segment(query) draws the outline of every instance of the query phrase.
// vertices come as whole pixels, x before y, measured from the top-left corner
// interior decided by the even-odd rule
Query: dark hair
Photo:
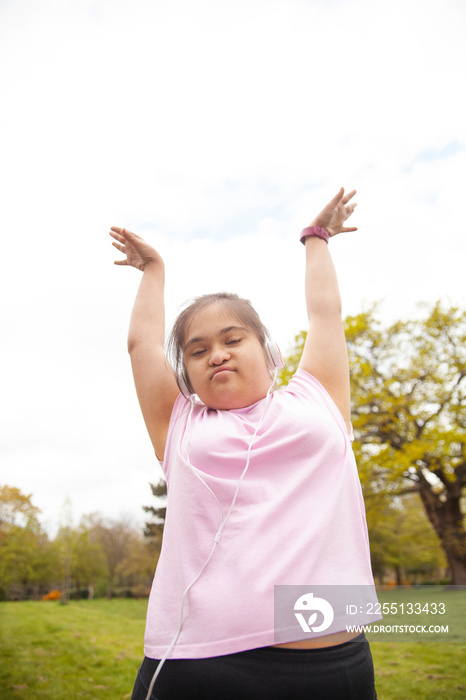
[[[258,314],[249,300],[240,297],[233,293],[221,292],[219,293],[207,294],[196,298],[181,312],[175,321],[169,336],[167,344],[167,354],[175,370],[178,383],[180,385],[180,377],[185,383],[189,392],[193,393],[193,389],[188,376],[184,363],[183,349],[186,336],[187,327],[196,314],[212,304],[219,304],[245,326],[255,333],[261,344],[265,348],[270,336],[268,330],[263,324]],[[184,387],[180,386],[182,392]]]

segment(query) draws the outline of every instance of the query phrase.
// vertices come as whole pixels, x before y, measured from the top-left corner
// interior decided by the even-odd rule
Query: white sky
[[[341,185],[358,188],[358,207],[353,218],[360,231],[330,241],[338,272],[345,313],[358,313],[368,301],[383,300],[382,311],[388,320],[408,316],[419,301],[466,302],[464,196],[466,165],[465,40],[466,6],[462,0],[340,0],[80,0],[0,0],[0,82],[1,352],[0,481],[32,494],[45,526],[53,533],[66,497],[72,500],[76,522],[81,514],[96,511],[114,517],[124,513],[144,522],[141,506],[153,503],[148,483],[160,475],[137,405],[126,348],[127,323],[141,273],[112,265],[117,255],[107,234],[110,225],[122,225],[148,238],[161,252],[167,267],[167,312],[170,325],[183,301],[205,292],[231,290],[250,298],[286,354],[306,320],[303,287],[304,261],[298,234]]]

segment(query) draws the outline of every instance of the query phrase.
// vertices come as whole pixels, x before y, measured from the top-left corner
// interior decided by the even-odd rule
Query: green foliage
[[[85,516],[77,528],[73,527],[70,517],[66,517],[55,539],[51,542],[38,521],[39,509],[32,505],[30,496],[23,495],[19,489],[5,486],[0,489],[0,599],[11,599],[40,598],[53,589],[60,589],[62,603],[68,602],[70,596],[78,599],[98,595],[148,596],[160,549],[161,538],[145,539],[140,531],[127,522],[107,520],[96,514]]]
[[[16,598],[21,598],[29,592],[39,592],[52,575],[57,562],[53,547],[48,538],[42,529],[38,519],[39,509],[32,504],[30,495],[25,495],[17,488],[3,485],[0,489],[0,587],[3,592],[3,597]]]
[[[61,526],[54,543],[60,563],[57,573],[57,580],[64,581],[71,587],[71,581],[74,585],[74,595],[79,598],[83,588],[92,590],[96,583],[103,578],[107,580],[107,568],[103,548],[101,544],[93,540],[92,532],[81,523],[77,530],[70,526]],[[62,585],[62,602],[67,602],[70,594],[69,590],[64,593]]]
[[[38,528],[38,523],[37,517],[40,510],[30,502],[33,495],[25,495],[17,488],[4,485],[0,489],[0,531],[4,532],[16,527],[27,527]]]
[[[84,517],[75,536],[72,576],[75,585],[79,582],[89,585],[96,591],[102,590],[102,578],[106,581],[105,590],[108,598],[117,595],[147,595],[150,587],[159,551],[152,543],[145,540],[140,532],[131,523],[124,520],[112,520],[95,513]]]
[[[424,581],[436,581],[439,577],[439,571],[444,571],[447,565],[445,556],[438,539],[426,516],[419,498],[416,494],[409,494],[400,498],[386,499],[383,504],[380,499],[366,499],[366,514],[370,538],[372,568],[374,575],[379,582],[389,579],[400,585],[406,583],[420,583]]]
[[[146,523],[144,533],[146,537],[151,537],[161,546],[166,513],[166,508],[167,486],[165,480],[161,479],[155,484],[150,484],[153,496],[157,499],[158,507],[150,506],[144,506],[143,510],[147,513],[151,514],[154,520]]]
[[[352,393],[354,398],[353,423],[356,435],[365,444],[379,447],[377,454],[390,461],[390,479],[397,480],[400,476],[417,484],[419,471],[432,473],[439,488],[447,481],[455,481],[459,475],[462,482],[466,453],[466,381],[466,311],[461,312],[455,308],[444,310],[437,303],[424,319],[399,322],[383,329],[374,318],[373,310],[355,317],[349,317],[345,323],[351,369]],[[454,473],[459,466],[461,473]]]

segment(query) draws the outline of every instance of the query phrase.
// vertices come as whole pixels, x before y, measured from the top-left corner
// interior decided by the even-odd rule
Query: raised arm
[[[306,247],[306,265],[305,288],[309,328],[301,360],[299,366],[317,378],[328,392],[343,416],[349,432],[351,430],[350,419],[350,386],[348,357],[341,312],[341,300],[336,273],[326,240],[317,236],[310,228],[308,236],[303,239]],[[325,230],[330,238],[342,232],[355,231],[357,227],[344,227],[344,223],[354,210],[356,204],[348,203],[354,195],[355,190],[346,195],[343,188],[311,223],[310,227],[318,227]]]
[[[125,260],[115,261],[116,265],[130,265],[142,271],[143,275],[132,310],[128,339],[128,347],[137,394],[147,429],[158,458],[163,461],[169,422],[174,402],[179,392],[173,369],[166,358],[164,350],[165,338],[164,283],[164,263],[158,252],[137,235],[118,227],[112,227],[110,233],[115,240],[112,245],[127,256]]]

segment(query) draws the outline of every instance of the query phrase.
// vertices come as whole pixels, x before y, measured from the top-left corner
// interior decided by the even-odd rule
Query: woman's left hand
[[[337,195],[333,198],[311,223],[310,226],[318,226],[324,228],[328,233],[330,237],[334,236],[342,232],[347,232],[356,231],[358,227],[345,227],[343,224],[353,212],[357,203],[348,203],[356,193],[356,190],[353,190],[349,193],[345,195],[344,188],[341,188]]]

